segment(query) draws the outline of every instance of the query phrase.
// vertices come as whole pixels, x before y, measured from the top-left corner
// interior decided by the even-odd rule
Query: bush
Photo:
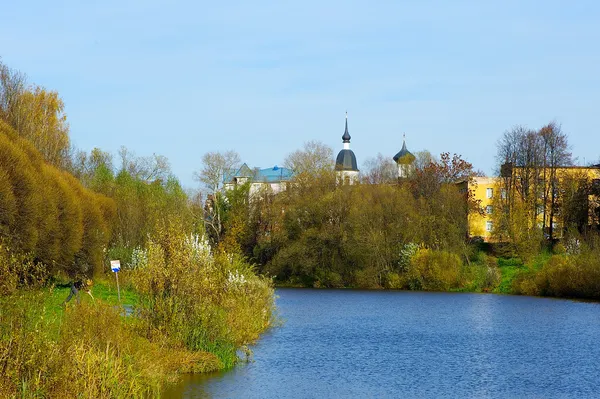
[[[15,293],[17,289],[24,288],[41,287],[46,282],[48,275],[47,269],[43,264],[35,262],[31,257],[11,250],[5,241],[0,240],[0,296],[5,295],[9,295]]]
[[[272,323],[273,299],[273,289],[269,281],[254,274],[253,269],[241,256],[221,253],[212,256],[208,242],[196,236],[185,236],[175,222],[158,229],[149,242],[147,264],[144,268],[133,271],[134,283],[141,295],[141,316],[144,321],[143,330],[147,337],[168,336],[191,350],[199,350],[215,353],[226,367],[231,367],[236,360],[236,348],[255,340]]]
[[[413,290],[425,290],[442,291],[459,287],[459,274],[461,266],[461,260],[456,254],[444,251],[435,251],[428,249],[420,249],[411,260],[407,274],[407,283],[409,288]]]
[[[545,295],[561,297],[574,297],[595,299],[600,298],[600,259],[597,253],[591,251],[587,251],[579,255],[554,255],[550,259],[542,268],[537,275],[535,279],[536,284],[541,295]]]

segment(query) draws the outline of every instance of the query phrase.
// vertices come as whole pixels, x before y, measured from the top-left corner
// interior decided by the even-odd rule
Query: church
[[[290,169],[276,166],[272,168],[261,169],[257,168],[251,169],[245,162],[241,167],[233,170],[229,170],[224,173],[223,182],[225,190],[234,189],[237,185],[250,182],[250,193],[253,194],[265,188],[276,194],[286,189],[287,185],[291,182],[295,173]],[[343,148],[339,152],[336,158],[335,165],[335,170],[339,184],[347,184],[351,185],[359,182],[359,172],[356,155],[350,148],[350,144],[351,138],[348,127],[348,114],[346,111],[345,128],[342,137]],[[393,158],[398,170],[398,179],[411,177],[415,170],[415,157],[407,148],[405,140],[403,140],[403,144],[401,149]]]
[[[346,111],[345,130],[342,136],[343,148],[338,154],[336,158],[335,169],[337,176],[338,183],[343,184],[356,184],[359,180],[359,171],[355,154],[350,148],[350,143],[351,137],[348,128],[348,114]],[[411,177],[415,170],[415,162],[416,158],[407,148],[405,138],[401,149],[393,158],[398,168],[398,179]]]

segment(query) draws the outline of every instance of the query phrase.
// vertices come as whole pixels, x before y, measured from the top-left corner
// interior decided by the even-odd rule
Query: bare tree
[[[572,164],[572,160],[567,138],[567,136],[562,130],[560,125],[553,121],[540,129],[539,134],[543,140],[544,148],[543,159],[544,167],[543,171],[544,175],[544,216],[543,218],[544,230],[547,226],[548,230],[549,241],[554,239],[554,224],[555,216],[558,210],[559,197],[558,180],[557,172],[560,167],[569,166]]]
[[[379,184],[392,183],[397,181],[397,175],[398,173],[397,166],[390,157],[387,157],[380,153],[378,153],[376,157],[368,158],[365,162],[363,168],[364,172],[362,175],[363,182],[370,184]]]
[[[234,173],[240,167],[241,159],[237,152],[231,150],[226,152],[209,152],[203,155],[202,160],[203,166],[201,170],[194,173],[194,178],[205,186],[209,192],[204,207],[204,222],[206,230],[214,245],[218,244],[221,240],[224,234],[223,218],[226,205],[225,195],[221,191],[224,181],[226,175]]]
[[[437,159],[430,152],[426,150],[424,150],[415,153],[415,169],[418,170],[422,170],[429,166],[432,163],[436,163]]]
[[[224,152],[209,152],[203,155],[202,160],[203,167],[200,171],[194,172],[194,178],[201,183],[202,182],[211,193],[216,193],[222,188],[224,176],[228,173],[231,173],[240,167],[241,159],[237,152],[231,150]]]
[[[121,170],[127,172],[132,176],[138,179],[148,182],[159,181],[166,182],[171,175],[171,171],[169,161],[165,156],[154,154],[152,156],[140,157],[136,156],[133,152],[122,146],[119,151],[119,155],[121,159]]]
[[[499,173],[504,195],[497,203],[497,207],[501,207],[503,211],[498,214],[503,216],[494,230],[514,240],[516,230],[522,231],[520,225],[526,224],[527,238],[532,242],[542,232],[547,232],[550,240],[554,238],[554,223],[560,202],[559,197],[559,184],[557,172],[561,167],[572,165],[571,155],[568,149],[567,137],[556,122],[551,122],[537,131],[521,126],[515,126],[510,131],[506,131],[497,144],[498,149],[497,160],[500,165]],[[541,216],[541,229],[537,226]]]
[[[332,148],[319,141],[309,141],[304,143],[303,149],[295,151],[287,156],[284,162],[284,166],[294,171],[297,175],[301,174],[316,175],[325,170],[332,170],[334,165],[333,154]]]

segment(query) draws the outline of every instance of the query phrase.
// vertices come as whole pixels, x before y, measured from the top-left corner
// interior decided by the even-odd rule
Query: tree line
[[[2,147],[0,177],[3,181],[0,214],[0,233],[4,239],[10,239],[14,248],[32,254],[36,260],[73,276],[77,274],[88,275],[106,270],[106,257],[120,259],[127,265],[135,248],[143,248],[157,225],[167,220],[177,220],[189,232],[201,232],[203,228],[202,202],[199,194],[185,191],[171,171],[168,160],[161,155],[139,156],[123,147],[119,152],[116,166],[112,155],[97,148],[87,153],[72,146],[69,137],[69,128],[62,101],[57,92],[29,84],[25,75],[0,63],[0,114]]]

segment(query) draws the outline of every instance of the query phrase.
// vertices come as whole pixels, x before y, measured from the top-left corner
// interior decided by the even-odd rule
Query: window
[[[501,197],[502,199],[506,199],[507,197],[507,192],[505,188],[502,188],[500,192],[501,193]]]
[[[492,205],[488,205],[487,207],[486,205],[486,214],[488,214],[488,215],[493,213],[493,207]]]
[[[487,232],[491,232],[493,229],[493,222],[491,221],[486,221],[486,230]]]
[[[487,188],[486,191],[487,198],[489,199],[493,197],[493,188]]]

